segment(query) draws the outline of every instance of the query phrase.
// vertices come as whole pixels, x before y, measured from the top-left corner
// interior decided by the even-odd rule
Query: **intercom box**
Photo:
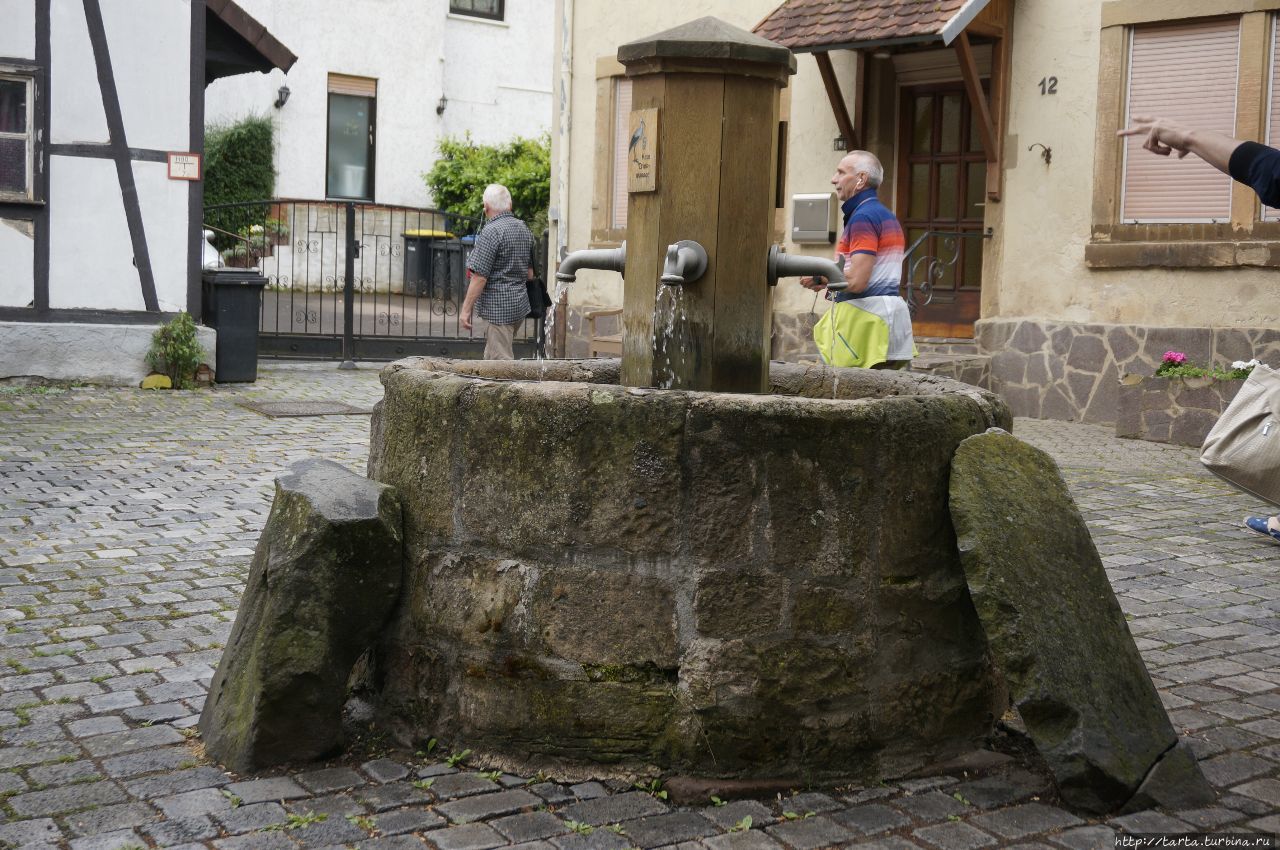
[[[815,194],[797,194],[792,196],[792,222],[791,241],[798,244],[833,244],[836,240],[836,198],[832,192]]]

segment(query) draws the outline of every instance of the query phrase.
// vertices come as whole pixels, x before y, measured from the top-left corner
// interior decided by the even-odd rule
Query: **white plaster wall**
[[[92,48],[89,38],[84,9],[81,3],[55,2],[51,4],[51,69],[52,91],[51,137],[54,143],[107,142],[109,137]]]
[[[558,207],[568,249],[575,250],[589,246],[593,205],[595,201],[594,175],[596,79],[596,61],[602,57],[616,57],[618,46],[709,14],[748,31],[779,5],[777,0],[688,0],[677,5],[634,0],[601,3],[590,0],[573,0],[571,81],[557,80],[557,99],[562,84],[570,90],[556,105],[555,122],[560,127],[560,109],[569,108],[568,136],[553,135],[553,207]],[[838,129],[813,57],[800,54],[789,86],[791,99],[786,192],[789,201],[791,194],[829,191],[829,179],[841,154],[831,148]],[[616,274],[583,270],[570,288],[569,299],[572,305],[621,306],[623,280]],[[774,288],[774,310],[807,312],[813,305],[813,294],[789,280]],[[833,54],[833,61],[851,116],[856,83],[854,55],[844,51]],[[831,247],[799,246],[788,243],[788,251],[833,256]],[[560,181],[560,161],[568,162],[567,191],[564,201],[554,194]],[[785,232],[791,230],[788,209]]]
[[[33,226],[30,221],[0,219],[0,306],[13,307],[27,307],[34,299],[34,249]]]
[[[58,380],[75,380],[89,383],[137,387],[150,370],[144,359],[156,326],[148,325],[113,325],[105,324],[0,322],[0,379],[18,376],[37,376]],[[197,326],[197,335],[205,356],[203,362],[216,363],[216,334],[213,329]]]
[[[0,56],[35,60],[35,0],[0,0]]]
[[[442,133],[460,134],[469,128],[477,140],[497,140],[540,132],[550,125],[550,94],[517,88],[550,89],[553,0],[523,0],[507,3],[509,20],[505,25],[479,24],[449,18],[447,0],[369,0],[355,14],[351,3],[334,0],[245,0],[240,4],[300,58],[290,73],[246,74],[217,81],[206,90],[206,122],[228,122],[249,114],[271,113],[276,123],[277,196],[313,199],[325,197],[327,110],[327,79],[329,72],[378,78],[375,200],[380,203],[426,206],[431,200],[421,176],[435,160],[437,141]],[[292,89],[289,101],[279,110],[272,105],[282,84]],[[450,99],[443,116],[436,116],[436,104],[443,93]]]
[[[187,151],[190,146],[190,63],[191,19],[190,0],[101,0],[104,23],[128,146],[171,151]],[[55,97],[61,84],[54,86]]]
[[[173,312],[187,309],[187,274],[188,202],[189,182],[168,179],[166,163],[134,162],[133,169],[160,311]]]
[[[1090,236],[1102,0],[1065,4],[1051,0],[1020,0],[1015,6],[1013,73],[1011,80],[1010,131],[1016,139],[1016,164],[1006,170],[1003,211],[988,207],[988,223],[997,226],[999,240],[996,298],[984,304],[984,318],[1011,317],[1165,326],[1271,327],[1280,323],[1275,270],[1257,268],[1193,270],[1159,269],[1091,270],[1085,266],[1084,250]],[[1036,141],[1053,147],[1050,166],[1025,148]],[[1042,95],[1038,83],[1045,74],[1059,77],[1057,95]]]
[[[48,200],[50,224],[50,306],[54,308],[86,308],[114,310],[145,310],[115,167],[111,160],[52,156],[50,166],[50,195]],[[152,251],[153,261],[160,252]]]
[[[439,130],[442,135],[458,136],[469,130],[476,141],[487,144],[501,142],[517,135],[533,136],[551,129],[552,32],[554,20],[554,0],[529,0],[506,3],[506,21],[498,22],[458,15],[446,16],[442,63],[443,89],[450,102],[441,118]]]

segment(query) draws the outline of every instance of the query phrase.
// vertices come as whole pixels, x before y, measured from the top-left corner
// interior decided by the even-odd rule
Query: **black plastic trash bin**
[[[203,322],[216,330],[217,342],[215,365],[215,379],[218,383],[255,382],[257,375],[259,320],[262,291],[268,281],[256,271],[236,269],[211,269],[203,271]]]
[[[440,298],[460,301],[465,292],[465,265],[470,246],[467,237],[459,241],[452,233],[438,230],[409,230],[404,233],[404,292],[409,295],[432,298]]]

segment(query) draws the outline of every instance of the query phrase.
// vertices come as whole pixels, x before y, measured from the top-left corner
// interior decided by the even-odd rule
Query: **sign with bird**
[[[627,154],[628,172],[628,193],[652,192],[656,190],[656,184],[658,129],[658,108],[650,108],[632,111],[629,118],[630,134]]]

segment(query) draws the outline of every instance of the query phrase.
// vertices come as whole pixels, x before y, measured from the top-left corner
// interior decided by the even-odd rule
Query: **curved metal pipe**
[[[667,251],[664,269],[660,279],[662,283],[672,285],[682,285],[696,281],[705,273],[708,262],[707,252],[698,242],[691,240],[681,240],[669,246]]]
[[[782,252],[778,245],[772,245],[769,250],[768,265],[768,285],[775,285],[780,278],[790,277],[820,276],[827,279],[827,290],[832,291],[842,291],[848,289],[848,284],[841,269],[834,261],[822,258],[800,255],[790,255]]]
[[[560,263],[556,275],[557,281],[575,282],[577,271],[581,269],[592,269],[614,271],[622,275],[625,271],[626,245],[625,240],[620,247],[615,249],[585,249],[569,253]]]

